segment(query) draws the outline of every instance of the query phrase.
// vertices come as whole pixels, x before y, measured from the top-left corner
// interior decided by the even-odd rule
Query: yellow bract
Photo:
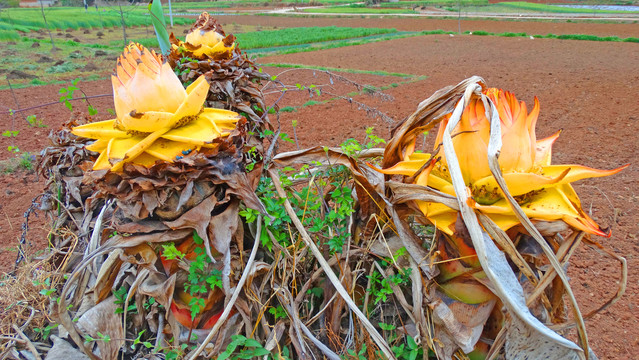
[[[112,78],[116,119],[92,123],[73,128],[72,132],[78,136],[97,140],[86,148],[101,153],[94,165],[94,170],[110,169],[112,171],[120,171],[124,163],[131,162],[149,167],[159,160],[172,162],[176,158],[211,143],[216,138],[226,136],[234,128],[239,116],[236,112],[219,109],[203,108],[210,87],[203,75],[185,89],[168,64],[162,62],[160,56],[138,44],[130,44],[118,59],[116,71]]]
[[[234,37],[230,36],[229,40],[222,34],[216,31],[216,23],[207,12],[203,12],[200,16],[194,28],[186,35],[185,42],[193,47],[198,47],[192,51],[196,58],[206,56],[213,57],[218,56],[224,53],[231,53],[235,47]]]
[[[581,208],[580,201],[570,183],[581,179],[613,175],[627,166],[611,170],[598,170],[579,165],[551,165],[551,148],[559,133],[545,139],[537,140],[535,134],[535,126],[539,112],[539,103],[536,97],[532,112],[528,113],[524,102],[519,102],[512,93],[496,89],[489,89],[484,92],[494,103],[500,115],[502,134],[502,149],[498,160],[509,191],[515,197],[528,217],[537,220],[562,220],[574,228],[590,233],[605,236],[610,235],[598,226]],[[520,223],[500,189],[488,166],[487,153],[490,125],[481,99],[474,99],[464,111],[459,124],[453,132],[453,146],[459,159],[462,175],[474,202],[469,205],[491,218],[501,228],[506,230]],[[403,160],[392,167],[378,171],[385,173],[414,177],[418,170],[425,168],[413,181],[417,184],[431,187],[451,195],[455,195],[448,171],[446,159],[442,149],[435,155],[414,153],[411,146]],[[443,232],[452,235],[458,212],[440,203],[417,201],[417,205],[427,218]],[[450,114],[441,123],[436,145],[440,145]]]

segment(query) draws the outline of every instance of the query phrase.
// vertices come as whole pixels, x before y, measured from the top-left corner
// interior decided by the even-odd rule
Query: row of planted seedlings
[[[552,145],[559,134],[538,141],[534,134],[540,106],[536,100],[531,112],[510,93],[488,88],[478,76],[434,93],[396,128],[385,149],[375,149],[383,140],[369,135],[366,144],[335,148],[319,147],[274,155],[276,139],[263,136],[272,131],[259,85],[264,76],[206,12],[194,25],[184,42],[172,37],[170,52],[164,59],[150,50],[131,43],[119,59],[113,79],[116,120],[70,125],[51,135],[55,145],[44,150],[39,168],[49,186],[39,202],[53,220],[47,278],[56,298],[46,307],[53,325],[49,339],[21,327],[22,341],[5,342],[4,353],[17,358],[27,353],[52,359],[85,355],[91,359],[140,358],[238,358],[311,359],[436,358],[440,359],[533,358],[560,359],[595,358],[589,349],[584,319],[595,313],[581,315],[564,269],[580,243],[596,244],[589,235],[610,236],[584,212],[570,183],[584,178],[611,175],[622,169],[603,171],[576,165],[551,165]],[[415,145],[418,136],[440,124],[432,154],[425,153]],[[625,261],[608,251],[623,266],[619,293],[599,308],[608,306],[624,293]],[[571,327],[577,327],[577,344],[559,335]]]

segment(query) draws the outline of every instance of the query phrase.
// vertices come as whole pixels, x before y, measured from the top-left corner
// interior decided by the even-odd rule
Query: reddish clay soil
[[[418,31],[433,30],[458,31],[458,20],[445,19],[411,18],[374,18],[358,16],[334,18],[320,17],[247,16],[223,16],[218,19],[226,28],[229,24],[252,25],[258,25],[266,27],[301,27],[324,26],[353,27],[382,28],[394,28],[401,31]],[[461,31],[485,31],[494,33],[513,32],[517,33],[524,32],[530,35],[545,35],[550,33],[558,35],[565,34],[585,34],[601,36],[617,36],[621,38],[638,36],[638,25],[629,23],[622,24],[579,22],[528,21],[507,21],[475,20],[461,19]]]
[[[489,86],[508,89],[530,104],[536,95],[541,101],[541,113],[537,128],[538,138],[550,135],[559,129],[564,131],[554,147],[554,163],[573,163],[608,169],[631,163],[630,167],[612,177],[582,181],[574,185],[585,207],[601,225],[611,227],[613,237],[593,239],[628,259],[629,276],[626,294],[619,302],[587,321],[591,344],[600,359],[639,359],[639,273],[639,194],[636,186],[639,173],[636,163],[639,143],[639,105],[637,98],[639,87],[639,48],[633,43],[599,42],[443,35],[409,38],[357,46],[258,59],[264,63],[281,62],[366,70],[380,70],[428,76],[423,80],[401,85],[402,78],[343,74],[355,81],[380,85],[400,84],[386,91],[395,100],[389,101],[365,95],[353,96],[354,100],[366,103],[390,115],[396,124],[411,113],[421,101],[439,89],[473,75],[483,76]],[[297,120],[296,132],[301,146],[336,145],[351,137],[363,141],[365,127],[375,126],[377,135],[388,137],[390,125],[380,119],[371,118],[354,103],[340,100],[304,107],[300,106],[311,99],[305,92],[291,92],[282,99],[280,106],[299,106],[298,111],[282,113],[280,120],[284,131],[293,136],[292,120]],[[569,274],[583,313],[596,308],[615,293],[619,277],[619,266],[596,251],[584,246],[575,254]],[[0,177],[0,225],[5,239],[0,250],[0,270],[11,269],[23,213],[43,185],[34,181],[34,176],[18,172]],[[15,119],[21,132],[15,144],[27,151],[37,151],[48,144],[43,134],[59,125],[71,115],[62,105],[29,111],[50,124],[48,129],[29,128],[18,115]],[[15,91],[21,106],[25,107],[56,100],[58,86],[48,86]],[[316,72],[289,71],[278,78],[287,84],[327,84],[329,79]],[[88,95],[110,93],[110,85],[107,81],[79,84]],[[502,22],[502,28],[486,31],[534,31],[512,29],[512,25],[531,26],[567,26],[572,24]],[[280,23],[267,23],[273,20],[302,21],[304,26],[323,25],[313,21],[325,19],[290,19],[259,17],[253,23],[264,21],[264,26],[285,26]],[[41,248],[46,242],[42,230],[30,233],[29,239]],[[339,25],[362,26],[357,19],[331,19],[332,24]],[[351,86],[334,79],[334,93],[347,94]],[[600,35],[631,36],[613,32],[617,26],[602,24]],[[8,91],[1,91],[1,106],[15,108]],[[106,98],[95,102],[103,115],[112,106]],[[590,26],[580,25],[567,33],[585,33]],[[0,121],[5,129],[10,126],[11,117],[2,114]],[[9,146],[8,139],[0,139],[0,149]],[[269,73],[276,74],[284,69],[266,69]],[[34,227],[43,227],[44,221],[40,218]],[[294,149],[295,145],[287,144],[283,149]],[[498,22],[481,22],[495,27]],[[3,151],[0,160],[10,157]],[[558,32],[554,30],[546,30],[539,33]],[[331,98],[325,94],[320,100]]]

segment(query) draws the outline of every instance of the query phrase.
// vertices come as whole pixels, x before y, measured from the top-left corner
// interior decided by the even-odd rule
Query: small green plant
[[[146,348],[148,349],[153,347],[154,346],[151,342],[143,340],[142,337],[144,334],[146,330],[143,330],[139,332],[137,338],[133,340],[131,347],[131,349],[135,349],[138,344],[140,344]]]
[[[19,133],[19,131],[17,130],[5,130],[2,134],[3,137],[7,137],[9,138],[13,137],[17,137]]]
[[[29,153],[27,152],[23,152],[19,157],[18,168],[29,171],[31,171],[34,169],[33,160],[33,156]]]
[[[37,118],[36,115],[28,115],[26,119],[29,124],[30,127],[46,128],[48,126],[44,124],[43,124],[42,120]]]
[[[59,90],[59,94],[61,94],[59,101],[65,105],[68,109],[72,111],[73,110],[73,106],[70,101],[71,100],[73,99],[74,92],[78,89],[77,84],[79,80],[78,79],[74,79],[71,83],[71,85],[65,88],[64,87]]]
[[[205,299],[200,297],[201,296],[208,293],[216,288],[222,288],[222,274],[220,270],[215,268],[211,268],[212,261],[206,253],[203,243],[204,241],[194,230],[193,235],[193,241],[197,246],[192,250],[196,258],[189,263],[187,259],[187,255],[179,251],[172,242],[163,246],[162,257],[168,260],[177,260],[185,263],[183,264],[188,266],[189,272],[185,286],[185,290],[193,297],[188,304],[191,310],[191,317],[193,321],[202,311],[206,305]]]
[[[34,328],[34,332],[35,332],[40,335],[41,338],[46,341],[49,337],[52,330],[56,329],[58,326],[58,324],[52,324],[48,325],[43,328]]]
[[[233,360],[242,359],[254,359],[262,357],[266,355],[270,355],[270,352],[263,347],[258,341],[241,335],[233,335],[231,338],[231,343],[227,346],[226,350],[217,357],[217,360],[224,360],[229,359]]]
[[[355,352],[357,351],[353,349],[348,349],[345,355],[341,356],[342,359],[351,359],[362,360],[366,360],[368,359],[366,349],[367,349],[365,344],[363,344],[359,352]]]
[[[417,344],[413,338],[413,337],[407,335],[405,344],[403,343],[398,346],[392,346],[391,350],[399,360],[414,360],[423,358],[423,347]]]
[[[113,294],[116,299],[114,303],[121,306],[115,310],[115,314],[120,314],[124,313],[124,306],[128,290],[126,287],[122,286],[122,287],[112,291]],[[137,308],[135,304],[129,304],[127,308],[127,315],[129,312],[133,313],[137,313]]]
[[[311,100],[309,100],[309,101],[303,104],[302,107],[306,107],[316,105],[321,103],[322,102]]]
[[[269,308],[269,313],[273,315],[275,318],[277,320],[281,318],[285,318],[287,317],[287,313],[281,305],[276,306],[278,307],[273,307]]]
[[[97,332],[97,338],[93,338],[93,337],[87,334],[84,335],[84,339],[86,344],[93,342],[100,341],[105,342],[107,343],[111,341],[111,337],[109,335],[100,333],[101,332]]]
[[[394,293],[390,284],[398,285],[410,283],[411,268],[407,268],[405,269],[398,269],[398,273],[389,276],[384,279],[378,271],[374,271],[368,278],[371,283],[370,291],[372,296],[374,296],[374,304],[387,301],[387,296]]]

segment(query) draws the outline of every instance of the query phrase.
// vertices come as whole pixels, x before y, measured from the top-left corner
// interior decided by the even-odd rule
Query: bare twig
[[[10,110],[15,113],[27,111],[40,108],[58,104],[62,104],[64,102],[59,101],[55,101],[26,108],[14,110]],[[113,97],[113,96],[112,92],[111,94],[103,94],[87,96],[80,97],[76,98],[68,99],[66,100],[70,101],[85,100],[97,98],[108,97]],[[9,109],[6,113],[10,113]]]
[[[31,351],[34,356],[36,360],[42,360],[38,352],[33,344],[29,339],[17,325],[13,324],[12,326],[15,331],[17,332],[20,337],[25,343],[25,344],[29,350],[30,351]]]

